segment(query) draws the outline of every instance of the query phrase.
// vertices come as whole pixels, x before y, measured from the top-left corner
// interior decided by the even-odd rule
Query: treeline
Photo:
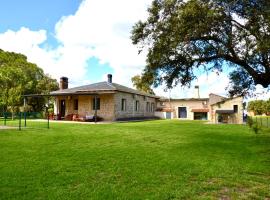
[[[258,100],[250,101],[248,104],[248,111],[250,112],[254,112],[254,115],[261,115],[263,114],[270,115],[270,99],[269,99],[265,101],[263,100]]]
[[[35,64],[31,63],[27,61],[27,57],[21,54],[10,52],[6,52],[0,49],[0,112],[15,112],[22,111],[22,107],[24,103],[23,95],[32,94],[47,94],[51,91],[56,90],[59,88],[57,81],[53,79],[48,75],[44,73],[44,71]],[[27,111],[39,111],[43,110],[44,106],[47,102],[47,99],[43,98],[28,98],[27,107]]]

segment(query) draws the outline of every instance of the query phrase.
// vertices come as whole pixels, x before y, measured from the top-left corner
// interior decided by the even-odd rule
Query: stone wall
[[[132,94],[128,93],[121,92],[117,92],[114,97],[115,107],[115,118],[118,119],[126,118],[143,117],[152,117],[156,116],[154,114],[156,107],[156,100],[155,98],[147,97],[139,95]],[[122,99],[126,99],[126,110],[122,111],[122,106],[121,108],[122,100]],[[135,106],[136,108],[136,101],[139,101],[139,109],[140,110],[136,111]],[[146,105],[148,101],[150,105],[150,111],[147,111],[146,109]],[[151,111],[151,106],[152,102],[154,105],[154,107]]]
[[[156,108],[156,99],[149,97],[121,92],[118,92],[114,94],[103,94],[98,96],[100,99],[100,110],[97,111],[97,115],[101,117],[107,121],[112,121],[118,119],[126,118],[141,117],[155,117],[154,113]],[[74,114],[79,114],[80,116],[93,115],[95,114],[95,110],[93,110],[93,102],[94,96],[80,95],[82,96],[60,96],[56,98],[56,101],[65,100],[66,102],[66,110],[65,115]],[[122,111],[121,108],[122,99],[126,99],[126,110]],[[78,110],[74,110],[74,100],[78,98]],[[135,101],[139,101],[139,110],[136,112],[135,105]],[[146,111],[146,105],[148,101],[150,105],[150,111]],[[155,105],[151,111],[151,106],[152,102]],[[60,108],[54,110],[57,110],[60,112]],[[57,102],[56,105],[60,105]]]

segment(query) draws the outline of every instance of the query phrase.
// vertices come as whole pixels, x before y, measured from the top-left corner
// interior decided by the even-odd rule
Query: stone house
[[[239,124],[243,123],[243,97],[228,98],[217,95],[211,93],[208,98],[200,98],[199,90],[199,86],[195,86],[195,90],[194,98],[176,99],[161,98],[157,104],[156,115],[162,118],[167,119],[171,119],[173,118],[185,120],[208,120],[214,123],[234,123]]]
[[[126,87],[112,82],[112,75],[109,73],[107,81],[92,84],[73,88],[68,88],[68,77],[61,77],[60,82],[60,90],[49,93],[51,94],[49,95],[55,97],[54,106],[54,113],[62,119],[67,118],[74,115],[82,117],[92,117],[96,115],[104,120],[109,121],[129,119],[150,118],[156,117],[155,116],[156,103],[159,97]]]

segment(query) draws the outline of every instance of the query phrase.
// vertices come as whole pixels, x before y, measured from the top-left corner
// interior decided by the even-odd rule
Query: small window
[[[237,113],[238,111],[238,105],[234,105],[233,107],[234,113]]]
[[[140,101],[136,100],[135,105],[135,111],[139,111],[139,102]]]
[[[165,104],[165,102],[160,102],[160,106],[164,106]]]
[[[155,107],[154,103],[151,103],[151,112],[154,112]]]
[[[78,110],[78,99],[74,99],[74,103],[73,101],[74,105],[74,110]]]
[[[147,102],[146,105],[146,111],[149,112],[150,112],[150,102]]]
[[[97,98],[97,102],[95,102],[95,98],[93,98],[93,107],[92,105],[93,110],[100,110],[100,98]],[[98,107],[95,107],[96,106]]]
[[[126,111],[126,99],[122,99],[121,102],[121,109],[122,111]]]

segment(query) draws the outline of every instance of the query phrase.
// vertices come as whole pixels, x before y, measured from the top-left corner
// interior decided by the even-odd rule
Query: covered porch
[[[51,120],[79,121],[84,122],[110,121],[114,120],[114,92],[100,92],[96,93],[75,93],[59,94],[37,95],[24,95],[25,100],[25,104],[27,104],[27,99],[31,97],[32,98],[37,98],[44,97],[48,98],[48,102],[53,105],[53,111],[49,112],[49,116]]]

